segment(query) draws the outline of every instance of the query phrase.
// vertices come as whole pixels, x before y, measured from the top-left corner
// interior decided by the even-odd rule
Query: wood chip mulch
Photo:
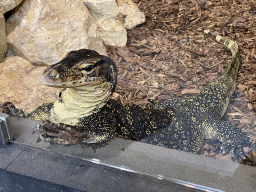
[[[190,97],[198,93],[208,84],[220,76],[225,69],[226,65],[231,57],[231,52],[223,46],[203,34],[203,29],[210,29],[221,35],[232,39],[238,43],[240,49],[241,65],[237,83],[238,85],[227,112],[224,118],[248,133],[248,136],[254,140],[256,139],[256,119],[255,115],[256,105],[256,2],[253,0],[134,0],[138,5],[141,11],[145,13],[146,19],[145,23],[135,28],[128,31],[128,40],[127,47],[108,47],[108,54],[116,63],[118,67],[118,84],[115,92],[112,97],[126,104],[140,103],[141,104],[147,103],[149,99],[165,99],[175,97]],[[226,155],[218,154],[209,150],[212,146],[205,144],[203,155],[211,156],[215,158],[230,160],[230,155]],[[256,166],[256,152],[254,151],[242,163],[247,165]]]

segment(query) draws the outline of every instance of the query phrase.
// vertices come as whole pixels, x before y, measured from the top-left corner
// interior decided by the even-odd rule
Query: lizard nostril
[[[48,78],[53,79],[51,80],[55,80],[59,78],[59,73],[57,71],[53,70],[52,72],[48,74]]]
[[[59,78],[59,74],[55,74],[54,78],[56,79]]]
[[[44,73],[42,76],[42,81],[46,84],[52,84],[56,83],[60,81],[60,77],[59,73],[55,70],[50,71],[52,72]]]

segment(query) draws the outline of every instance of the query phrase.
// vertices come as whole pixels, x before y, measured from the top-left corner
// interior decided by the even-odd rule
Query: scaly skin
[[[190,151],[195,153],[199,151],[203,143],[204,139],[218,139],[226,150],[234,152],[239,156],[244,156],[244,154],[242,146],[251,146],[248,137],[239,129],[234,127],[229,124],[222,121],[222,117],[226,111],[231,96],[236,86],[236,82],[239,65],[239,60],[238,47],[236,43],[206,30],[205,33],[211,36],[212,38],[228,47],[232,53],[232,58],[226,70],[222,76],[215,81],[211,83],[198,94],[195,97],[187,99],[173,99],[161,101],[155,104],[165,108],[172,108],[174,111],[173,119],[170,126],[142,140],[144,142],[186,151]]]
[[[89,50],[80,50],[70,52],[62,61],[49,67],[42,76],[43,81],[47,86],[63,87],[58,100],[54,103],[42,105],[31,113],[27,115],[13,106],[7,107],[13,114],[39,120],[48,120],[38,129],[44,134],[40,137],[45,141],[50,141],[54,143],[73,144],[81,142],[88,143],[97,143],[105,141],[115,136],[136,140],[152,144],[195,153],[199,151],[203,144],[205,139],[216,139],[221,142],[226,151],[232,152],[234,160],[239,160],[246,155],[242,147],[248,146],[251,147],[256,145],[250,142],[248,137],[239,129],[230,125],[221,119],[226,111],[231,96],[235,88],[239,64],[239,60],[238,47],[236,43],[213,33],[207,30],[204,31],[207,34],[230,49],[232,53],[232,58],[226,70],[222,76],[215,81],[211,83],[196,96],[188,99],[174,99],[164,100],[146,105],[126,106],[121,104],[114,100],[108,98],[114,90],[116,83],[116,67],[112,60],[93,51]]]

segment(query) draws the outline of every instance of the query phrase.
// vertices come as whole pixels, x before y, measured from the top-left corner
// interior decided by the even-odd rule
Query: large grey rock
[[[7,49],[7,40],[6,35],[5,20],[3,14],[0,13],[0,62],[2,62],[5,56]]]
[[[101,37],[105,44],[113,46],[125,46],[127,42],[127,33],[122,21],[122,19],[119,15],[119,10],[115,0],[85,0],[84,3],[94,18],[98,27],[98,30]]]
[[[55,63],[62,59],[68,51],[86,48],[95,50],[102,54],[106,55],[106,50],[97,32],[97,26],[81,0],[54,0],[56,1],[48,0],[27,0],[22,2],[21,6],[15,12],[8,20],[6,24],[7,28],[7,38],[11,48],[14,53],[28,60],[34,64],[47,64],[47,65]]]
[[[60,90],[56,88],[48,87],[43,84],[41,80],[41,75],[45,68],[46,67],[39,67],[33,66],[30,62],[20,57],[16,56],[12,57],[6,59],[4,63],[0,63],[0,103],[8,101],[12,102],[18,107],[23,109],[27,112],[31,111],[37,107],[41,104],[47,102],[53,102],[57,100],[57,96]]]
[[[13,9],[18,5],[20,4],[22,0],[0,0],[0,13],[4,14],[5,13]]]
[[[136,4],[131,0],[118,0],[118,5],[120,14],[123,16],[124,20],[124,24],[125,28],[130,29],[136,27],[136,26],[145,22],[145,17],[144,13],[141,12]]]

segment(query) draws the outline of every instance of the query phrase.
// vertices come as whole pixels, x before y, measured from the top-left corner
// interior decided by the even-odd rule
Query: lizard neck
[[[57,123],[62,123],[72,125],[76,125],[79,121],[80,118],[86,117],[98,112],[100,108],[104,106],[112,93],[111,88],[112,90],[112,84],[109,82],[105,82],[97,85],[90,85],[81,87],[69,88],[63,89],[60,93],[58,100],[54,104],[51,110],[50,121]]]

